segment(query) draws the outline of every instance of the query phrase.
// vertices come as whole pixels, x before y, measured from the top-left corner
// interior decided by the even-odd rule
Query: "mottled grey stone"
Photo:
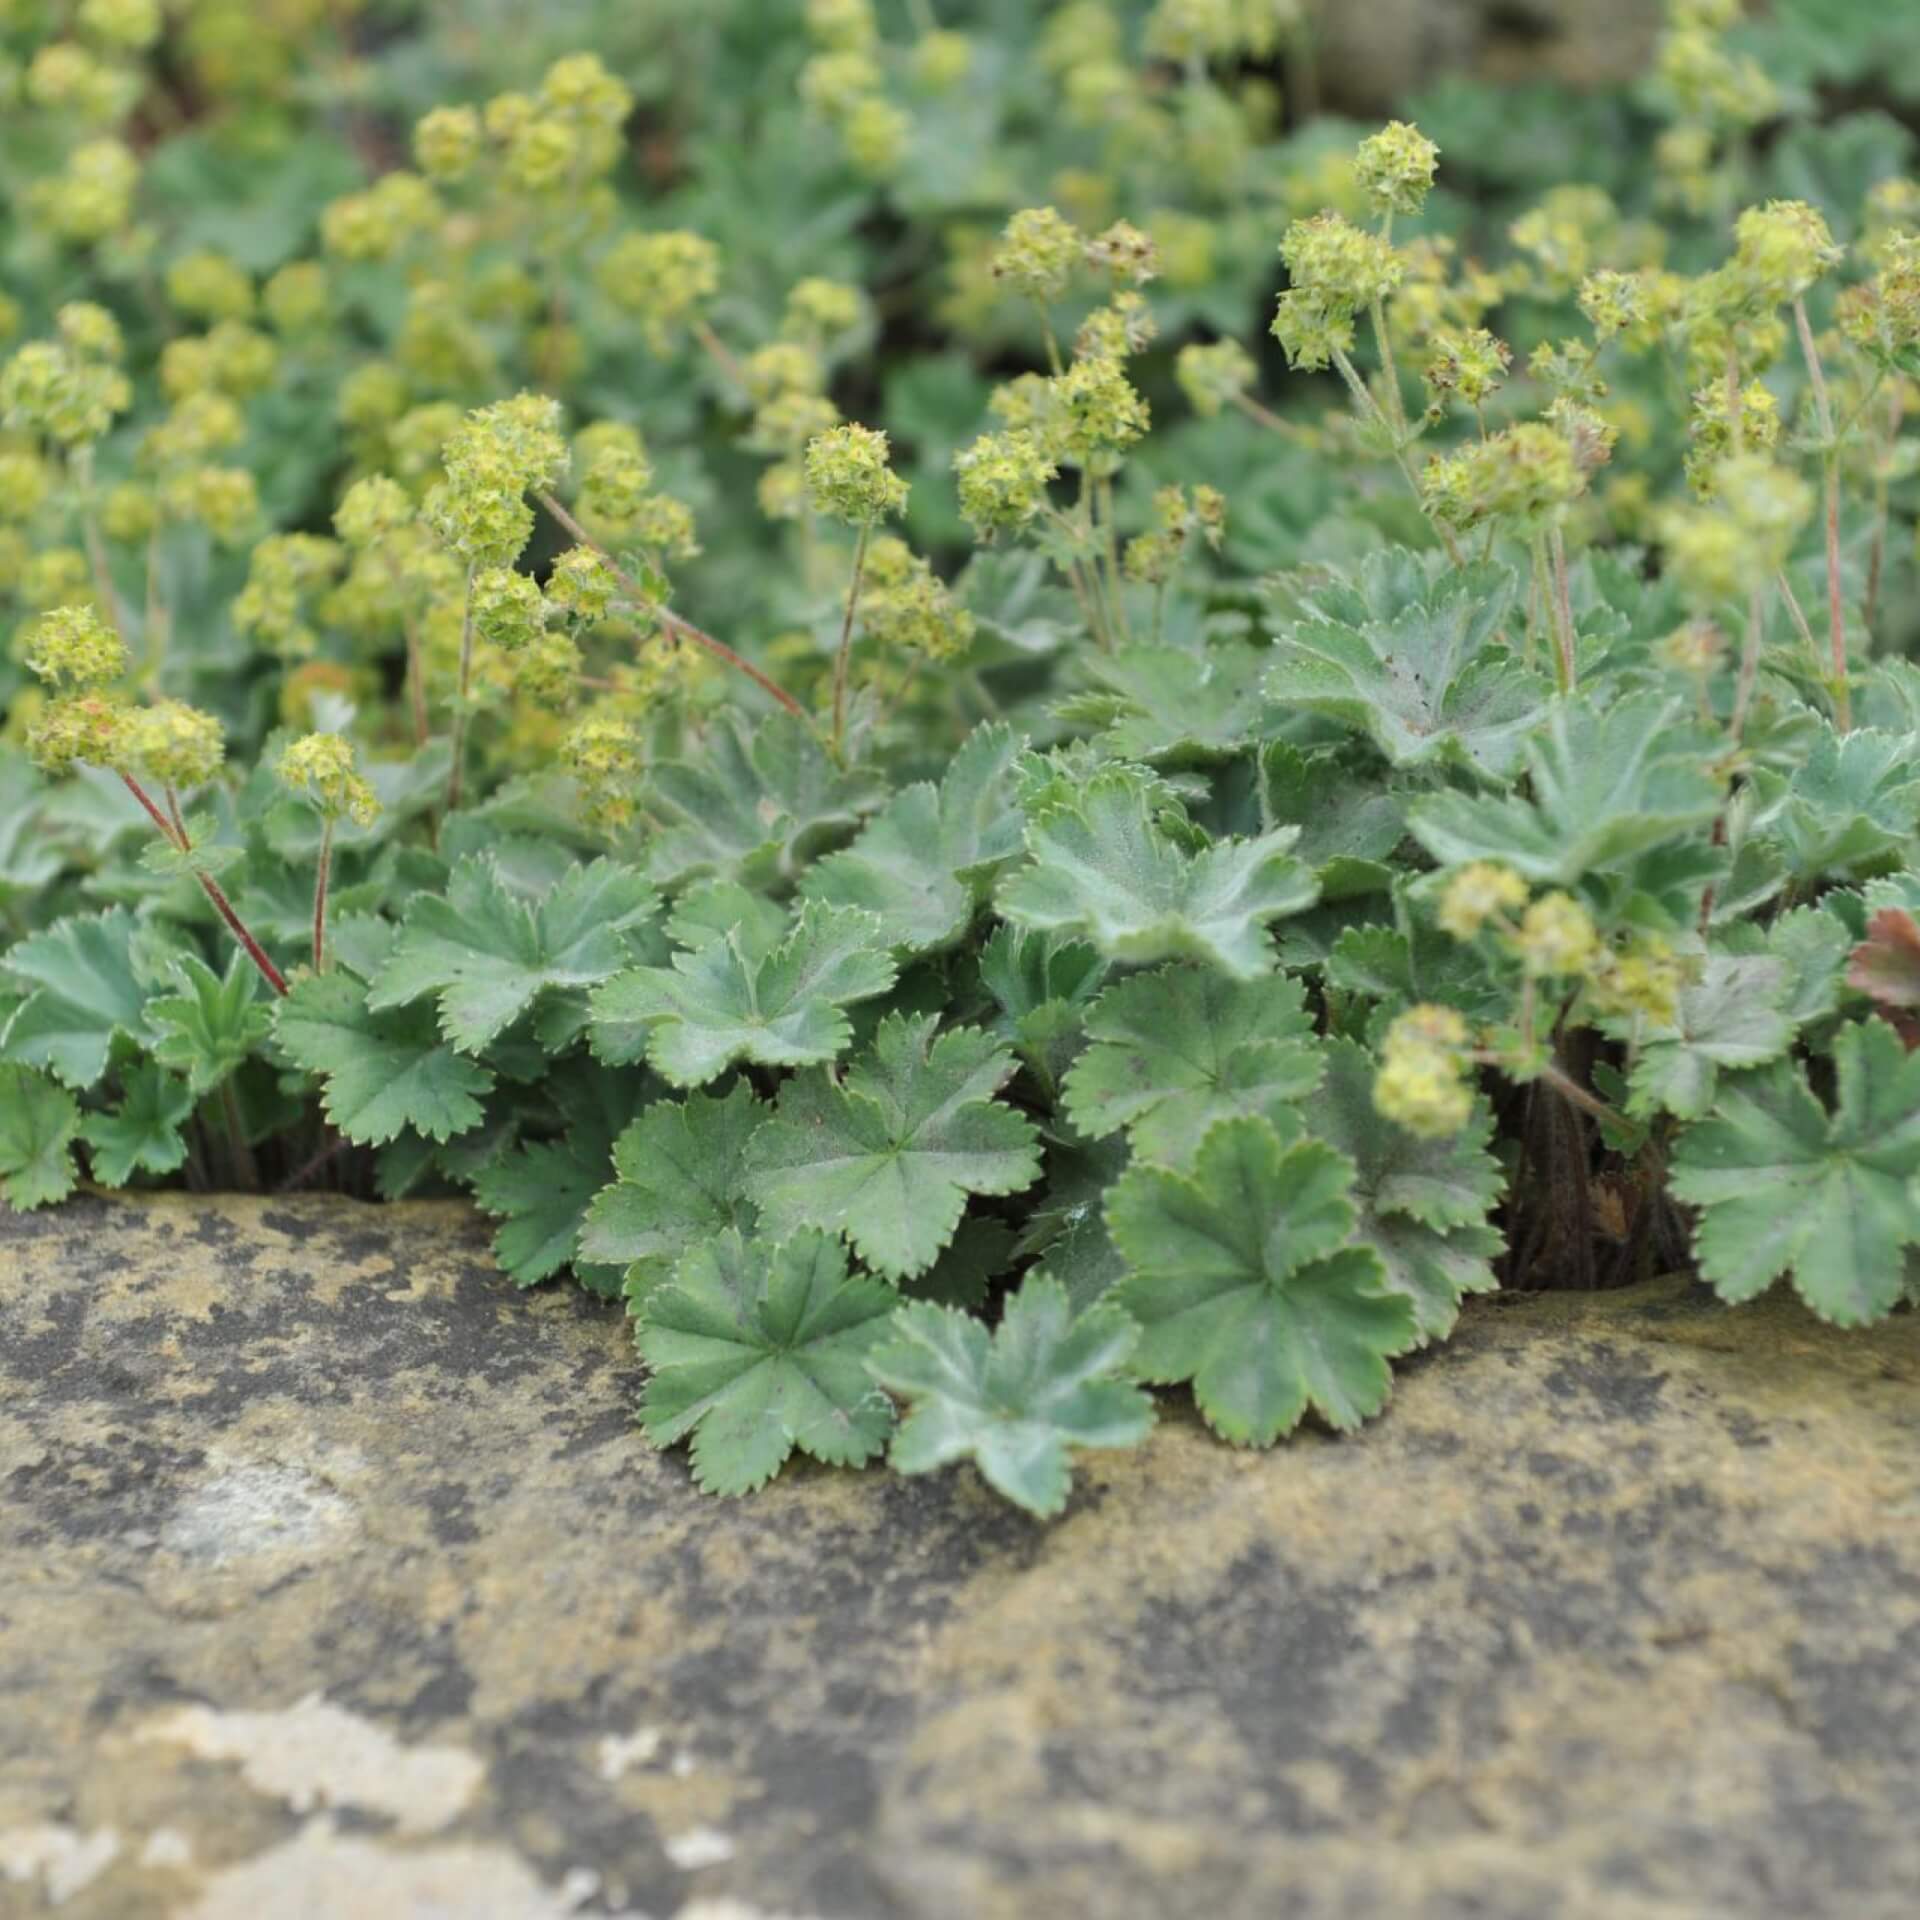
[[[843,1920],[1431,1916],[1436,1920],[1906,1920],[1920,1891],[1920,1318],[1843,1336],[1779,1297],[1736,1312],[1675,1281],[1610,1295],[1474,1301],[1455,1341],[1405,1367],[1389,1413],[1359,1436],[1239,1455],[1211,1441],[1174,1397],[1146,1448],[1087,1461],[1067,1516],[1045,1527],[997,1503],[966,1469],[923,1481],[800,1468],[743,1504],[709,1502],[630,1425],[639,1375],[617,1314],[567,1291],[520,1297],[491,1269],[483,1228],[459,1207],[100,1197],[0,1226],[0,1911],[143,1920],[554,1920],[572,1914]]]

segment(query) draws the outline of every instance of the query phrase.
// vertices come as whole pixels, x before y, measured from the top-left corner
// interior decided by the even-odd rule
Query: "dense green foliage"
[[[1144,1383],[1182,1383],[1225,1440],[1270,1445],[1310,1414],[1344,1430],[1380,1411],[1395,1360],[1450,1334],[1467,1296],[1504,1284],[1600,1285],[1687,1260],[1730,1301],[1784,1281],[1826,1319],[1867,1324],[1920,1288],[1920,626],[1910,408],[1920,376],[1920,189],[1900,87],[1920,38],[1882,5],[1676,0],[1647,80],[1623,97],[1445,83],[1380,131],[1300,110],[1316,70],[1310,13],[1280,0],[945,7],[709,0],[546,9],[555,58],[530,93],[488,70],[491,7],[0,0],[0,103],[8,117],[0,311],[0,1193],[23,1209],[95,1182],[475,1196],[519,1285],[565,1277],[629,1307],[649,1377],[640,1419],[717,1493],[760,1486],[793,1454],[921,1472],[961,1458],[1036,1513],[1065,1503],[1073,1449],[1132,1444],[1153,1418]]]

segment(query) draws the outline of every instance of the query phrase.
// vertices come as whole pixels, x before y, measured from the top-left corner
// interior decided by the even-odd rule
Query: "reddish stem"
[[[809,717],[800,702],[736,651],[664,606],[656,610],[663,625],[739,670],[796,717],[806,721]],[[575,541],[599,556],[629,593],[644,605],[648,599],[643,589],[585,529],[552,494],[542,493],[537,496],[541,505]]]
[[[195,877],[207,897],[270,987],[277,995],[285,996],[289,991],[286,979],[246,926],[213,876],[203,870],[195,869]],[[191,846],[183,828],[178,830],[137,780],[123,770],[119,776],[165,839],[182,853],[191,853]]]

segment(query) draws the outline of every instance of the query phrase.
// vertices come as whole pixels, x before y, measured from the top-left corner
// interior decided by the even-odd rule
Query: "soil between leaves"
[[[1681,1284],[1470,1302],[1458,1337],[1403,1370],[1388,1415],[1358,1435],[1236,1455],[1166,1399],[1162,1426],[1136,1454],[1089,1457],[1067,1516],[1043,1527],[998,1504],[966,1469],[920,1482],[801,1468],[744,1504],[706,1500],[629,1425],[639,1375],[618,1316],[566,1291],[519,1297],[491,1271],[483,1225],[461,1207],[105,1198],[0,1226],[0,1911],[82,1916],[424,1913],[433,1899],[478,1919],[698,1911],[703,1897],[822,1920],[996,1920],[1040,1913],[1480,1916],[1488,1920],[1907,1915],[1920,1879],[1920,1316],[1859,1336],[1828,1331],[1784,1296],[1732,1311]]]

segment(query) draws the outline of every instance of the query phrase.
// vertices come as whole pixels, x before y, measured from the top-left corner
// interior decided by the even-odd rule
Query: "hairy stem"
[[[214,877],[203,870],[195,869],[195,877],[204,893],[275,994],[283,997],[289,990],[284,976],[245,925]],[[133,776],[121,770],[120,778],[166,840],[183,854],[192,851],[184,826],[175,824]]]
[[[1109,599],[1116,618],[1119,636],[1123,642],[1131,643],[1132,635],[1123,593],[1117,530],[1114,518],[1114,500],[1111,476],[1103,476],[1097,484],[1096,493],[1104,533]]]
[[[1556,1064],[1549,1063],[1541,1071],[1539,1078],[1569,1103],[1599,1120],[1624,1131],[1628,1129],[1629,1124],[1624,1116],[1607,1102],[1581,1085]]]
[[[1837,451],[1827,455],[1824,476],[1824,512],[1830,646],[1830,670],[1835,723],[1840,733],[1851,731],[1852,720],[1841,564],[1840,523],[1840,475]]]
[[[686,641],[702,648],[745,675],[793,715],[811,725],[811,718],[799,701],[733,649],[664,606],[654,610],[661,625]],[[578,543],[598,555],[637,604],[646,605],[649,598],[641,587],[599,542],[595,541],[557,498],[548,492],[536,496],[544,510]]]
[[[1310,429],[1281,416],[1247,394],[1238,393],[1231,396],[1231,403],[1246,417],[1266,429],[1308,447],[1318,445],[1318,436]]]
[[[1561,693],[1572,694],[1575,685],[1577,669],[1575,624],[1571,606],[1568,562],[1563,531],[1556,525],[1549,531],[1549,546],[1552,570],[1557,644],[1557,671]]]
[[[1797,632],[1807,647],[1812,664],[1817,672],[1823,672],[1826,664],[1820,644],[1783,568],[1775,577],[1775,583]]]
[[[473,591],[474,571],[470,566],[467,573],[459,656],[457,698],[452,730],[452,757],[447,790],[447,811],[450,815],[459,809],[463,797],[465,755],[474,646]]]
[[[318,856],[314,897],[312,936],[313,967],[316,973],[324,973],[327,967],[326,934],[328,903],[335,823],[330,815],[323,820],[322,837]]]
[[[1441,539],[1452,563],[1457,567],[1465,567],[1465,557],[1451,529],[1433,515],[1421,491],[1418,480],[1400,437],[1344,351],[1334,350],[1333,359],[1363,418],[1371,420],[1386,436],[1391,444],[1395,461],[1415,500]]]
[[[843,753],[846,704],[853,632],[872,522],[861,523],[857,537],[834,668],[830,746],[836,758]]]
[[[704,317],[696,317],[691,324],[691,331],[696,341],[733,384],[744,389],[746,382],[741,365],[736,355],[727,347]]]
[[[1851,699],[1847,679],[1847,653],[1840,543],[1840,450],[1827,383],[1803,297],[1796,297],[1793,303],[1794,324],[1807,370],[1823,447],[1823,487],[1829,623],[1830,669],[1835,722],[1842,733],[1851,730]]]

